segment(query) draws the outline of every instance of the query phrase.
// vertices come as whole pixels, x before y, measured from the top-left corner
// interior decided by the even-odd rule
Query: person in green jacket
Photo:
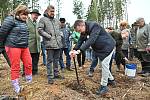
[[[31,16],[32,17],[28,18],[27,23],[29,30],[29,48],[32,59],[32,75],[34,75],[38,74],[38,66],[40,51],[41,49],[40,36],[37,30],[37,20],[40,15],[41,15],[37,9],[33,9],[33,10],[34,11],[30,12]]]
[[[85,51],[82,51],[81,53],[77,55],[77,61],[80,69],[82,69],[84,67],[85,59]],[[71,36],[73,40],[74,44],[75,45],[76,45],[80,37],[80,33],[78,32],[76,32],[74,31]],[[81,58],[82,55],[82,60]]]

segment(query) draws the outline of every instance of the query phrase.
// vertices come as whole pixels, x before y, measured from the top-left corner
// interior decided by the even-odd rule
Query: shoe
[[[52,79],[48,79],[48,84],[53,84],[54,82],[54,80]]]
[[[14,79],[16,80],[12,80],[12,85],[14,89],[14,90],[17,94],[21,92],[21,86],[20,88],[18,79]]]
[[[63,68],[61,68],[61,72],[64,73],[65,71],[65,69]]]
[[[88,74],[89,77],[93,77],[93,71],[89,71]]]
[[[27,82],[29,83],[32,82],[32,75],[26,75],[25,77]]]
[[[101,85],[100,87],[96,92],[97,95],[105,95],[108,91],[108,87],[107,86],[103,86]]]
[[[141,74],[141,76],[146,77],[150,76],[150,73],[149,72],[145,72],[147,73]]]
[[[108,80],[108,84],[106,85],[111,85],[112,87],[116,87],[116,83],[115,80]]]

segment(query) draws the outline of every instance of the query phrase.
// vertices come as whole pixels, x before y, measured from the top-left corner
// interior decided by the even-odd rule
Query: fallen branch
[[[131,86],[131,88],[127,90],[127,92],[122,96],[123,100],[124,98],[127,94],[132,88]]]

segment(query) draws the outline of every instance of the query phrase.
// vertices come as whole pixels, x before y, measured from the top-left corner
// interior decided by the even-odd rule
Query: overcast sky
[[[127,0],[130,1],[128,7],[128,16],[129,24],[132,24],[138,17],[142,17],[145,18],[147,24],[148,23],[150,22],[150,0]],[[73,10],[73,0],[62,0],[61,9],[61,13],[60,17],[62,17],[66,18],[67,22],[70,22],[71,24],[72,25],[76,19],[76,18],[75,14],[74,16],[72,12]],[[48,4],[47,0],[40,0],[41,9],[41,13],[43,13],[43,12],[46,8]],[[85,7],[87,11],[88,5],[89,5],[91,0],[82,0],[82,1],[84,5],[84,9]],[[55,6],[57,6],[55,2],[53,2],[57,0],[51,0],[51,4]]]
[[[150,21],[150,0],[131,0],[131,3],[129,4],[128,11],[129,14],[128,19],[129,17],[129,23],[133,23],[138,17],[142,17],[145,18],[146,23],[149,23]]]

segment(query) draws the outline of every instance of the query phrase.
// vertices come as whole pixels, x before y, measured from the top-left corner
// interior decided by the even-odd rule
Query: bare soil
[[[150,77],[142,77],[138,75],[137,74],[135,78],[131,79],[124,75],[124,69],[123,69],[119,72],[116,71],[115,65],[113,65],[113,69],[112,72],[114,76],[117,83],[117,87],[113,87],[109,86],[109,91],[106,95],[102,96],[96,95],[95,93],[98,88],[99,88],[101,76],[101,70],[97,65],[97,67],[94,73],[94,77],[89,77],[87,76],[88,66],[89,68],[91,62],[86,61],[86,65],[85,65],[84,69],[78,69],[79,79],[80,84],[77,83],[75,71],[69,71],[65,70],[65,74],[62,73],[60,74],[65,76],[65,79],[56,79],[53,85],[48,84],[47,79],[46,71],[46,67],[42,65],[41,64],[41,58],[43,57],[40,57],[39,67],[39,71],[38,75],[33,76],[33,80],[30,84],[25,82],[23,77],[20,76],[20,83],[23,88],[23,90],[20,95],[15,94],[10,83],[11,83],[10,76],[10,69],[6,62],[2,56],[0,56],[0,97],[3,96],[8,96],[16,98],[19,98],[15,100],[150,100]],[[140,65],[138,65],[138,67],[137,72],[141,70]],[[71,67],[74,67],[73,63]]]

